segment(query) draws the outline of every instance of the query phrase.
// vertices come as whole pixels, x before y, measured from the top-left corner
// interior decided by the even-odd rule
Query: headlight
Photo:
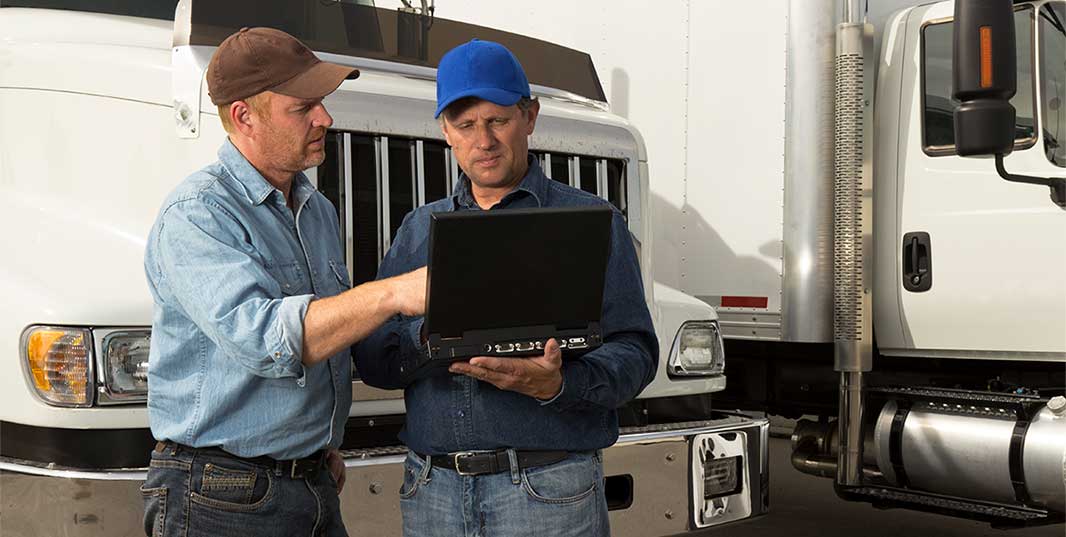
[[[93,330],[98,342],[101,382],[99,404],[108,404],[142,402],[147,398],[148,364],[150,342],[150,330]]]
[[[690,321],[683,324],[676,337],[672,347],[668,368],[668,374],[675,376],[702,376],[719,375],[724,372],[725,364],[725,353],[721,334],[716,321]]]
[[[82,407],[91,406],[94,386],[93,377],[93,364],[91,358],[91,337],[88,329],[39,326],[28,328],[22,335],[20,349],[31,386],[44,401],[52,405],[70,407]]]

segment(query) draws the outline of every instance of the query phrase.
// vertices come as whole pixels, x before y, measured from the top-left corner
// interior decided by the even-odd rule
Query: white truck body
[[[808,72],[788,73],[790,34],[831,28],[836,2],[759,2],[757,9],[745,2],[619,2],[609,5],[546,0],[521,7],[503,3],[441,2],[435,12],[446,18],[470,20],[586,51],[593,57],[613,111],[640,129],[648,149],[657,280],[716,306],[729,337],[775,341],[831,341],[831,266],[824,249],[795,251],[789,233],[810,233],[811,224],[790,218],[786,188],[795,167],[818,166],[831,178],[833,140],[818,132],[788,131],[789,94]],[[882,354],[1066,361],[1066,281],[1059,276],[1066,263],[1066,230],[1066,213],[1048,201],[1047,191],[1003,182],[987,162],[950,155],[928,155],[919,141],[923,139],[920,32],[926,23],[950,21],[953,3],[892,0],[870,3],[870,18],[881,53],[877,67],[873,163],[876,210],[875,331]],[[929,293],[906,293],[901,284],[901,241],[904,231],[924,229],[933,237],[936,284]],[[1007,168],[1031,175],[1061,175],[1063,170],[1044,157],[1043,136],[1007,157]],[[810,115],[833,114],[831,86],[821,105],[797,101]],[[1027,112],[1044,97],[1031,79],[1019,78],[1018,93],[1031,92]],[[788,310],[788,299],[821,291],[814,308]],[[756,298],[757,307],[722,306],[722,297]],[[950,61],[931,70],[940,85],[950,85]],[[546,13],[566,13],[565,22],[548,25],[535,24]],[[818,226],[831,234],[831,214],[824,213]],[[832,51],[832,35],[818,43]]]
[[[730,354],[730,386],[718,401],[795,417],[805,414],[835,415],[845,396],[862,390],[862,383],[836,386],[833,370],[861,374],[871,369],[842,362],[834,309],[842,283],[834,280],[834,228],[848,213],[834,202],[834,156],[858,154],[861,239],[856,243],[865,273],[855,286],[866,302],[856,313],[867,326],[857,345],[874,354],[871,395],[900,401],[882,407],[858,405],[846,419],[865,429],[868,482],[905,489],[890,491],[914,508],[953,511],[917,497],[930,492],[960,496],[959,505],[975,500],[1048,509],[1051,520],[1062,521],[1066,476],[1057,463],[1066,453],[1061,419],[1040,420],[1050,396],[1062,395],[1066,343],[1066,211],[1052,200],[1047,187],[1003,181],[991,158],[965,158],[955,155],[951,118],[953,2],[920,0],[729,2],[571,2],[547,0],[521,6],[482,2],[440,2],[439,16],[470,19],[590,52],[613,111],[640,129],[647,144],[658,279],[717,308]],[[1066,137],[1062,24],[1046,11],[1063,2],[1014,2],[1017,73],[1015,150],[1003,159],[1009,173],[1045,178],[1066,177],[1060,141]],[[837,436],[825,428],[815,436],[806,425],[793,436],[796,468],[828,477],[836,474]],[[862,84],[857,108],[835,113],[842,84],[833,64],[851,52],[845,33],[857,29]],[[924,415],[927,436],[917,432],[919,417],[905,423],[907,406],[934,404],[976,410],[1002,405],[1019,405],[989,422]],[[1045,478],[1033,466],[1023,472],[1022,451],[1047,449]],[[850,115],[861,128],[857,138],[834,138],[834,120]],[[912,252],[922,276],[929,289],[909,289]],[[913,463],[912,488],[901,478],[899,451]],[[919,255],[909,248],[916,233],[925,233],[932,245]],[[1036,430],[1054,422],[1058,440],[1045,442]],[[992,520],[982,505],[961,516]],[[566,13],[552,24],[537,23],[549,13]],[[825,451],[815,456],[802,443],[808,439]],[[943,431],[952,426],[969,432],[956,436]]]
[[[0,316],[0,347],[8,349],[0,364],[0,418],[6,450],[0,458],[6,535],[140,535],[142,502],[137,488],[144,475],[144,465],[113,463],[147,457],[147,414],[142,402],[124,402],[106,398],[105,336],[115,331],[146,331],[151,325],[152,303],[141,267],[146,236],[164,196],[187,175],[212,161],[225,136],[207,94],[204,75],[213,47],[180,42],[190,23],[182,14],[193,2],[178,5],[178,21],[64,10],[4,8],[0,12],[0,227],[10,230],[0,238],[0,293],[7,298]],[[685,418],[624,428],[618,444],[605,452],[609,491],[621,482],[611,517],[618,535],[667,535],[754,516],[767,511],[767,421],[698,411]],[[657,280],[646,152],[639,132],[601,103],[547,87],[534,86],[543,106],[531,147],[538,155],[565,154],[593,160],[604,175],[608,159],[625,163],[623,181],[630,230],[639,247],[647,298],[661,346],[659,374],[639,398],[668,402],[670,397],[703,396],[725,388],[724,374],[678,377],[667,373],[683,323],[717,319],[712,307]],[[328,53],[322,57],[361,68],[361,78],[346,82],[324,102],[333,116],[337,152],[352,151],[353,140],[364,139],[381,149],[398,139],[412,148],[411,174],[422,176],[422,149],[443,140],[432,114],[435,98],[433,69]],[[368,443],[345,451],[350,476],[341,504],[352,535],[399,535],[398,491],[402,468],[401,446]],[[89,390],[86,404],[59,406],[42,399],[27,361],[26,336],[35,326],[87,331]],[[371,389],[355,379],[349,427],[372,432],[403,417],[402,393]],[[739,456],[744,462],[737,491],[703,502],[703,460]],[[340,218],[350,253],[357,240],[350,206]],[[389,216],[378,213],[378,238],[387,248]],[[310,173],[323,189],[322,167]],[[352,181],[351,166],[335,182]],[[69,457],[90,462],[72,465]]]

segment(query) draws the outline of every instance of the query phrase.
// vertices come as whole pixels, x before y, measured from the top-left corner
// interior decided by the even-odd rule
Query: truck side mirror
[[[953,97],[961,102],[954,114],[954,125],[956,152],[959,156],[994,155],[997,173],[1007,181],[1048,186],[1051,191],[1051,201],[1066,210],[1066,177],[1035,177],[1008,173],[1004,167],[1004,157],[1013,150],[1015,131],[1015,110],[1010,101],[1016,91],[1016,71],[1013,2],[1009,0],[955,0],[953,38]]]
[[[953,96],[962,103],[954,113],[956,151],[959,156],[993,155],[1008,155],[1013,149],[1015,130],[1015,110],[1010,101],[1016,91],[1015,39],[1012,0],[955,0],[953,50]]]

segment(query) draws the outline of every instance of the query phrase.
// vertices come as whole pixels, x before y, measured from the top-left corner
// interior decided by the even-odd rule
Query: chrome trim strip
[[[385,253],[391,246],[391,236],[390,229],[391,225],[390,202],[389,163],[389,139],[386,135],[377,137],[378,173],[379,193],[377,197],[379,206],[380,227],[379,234],[379,250],[378,263],[382,260]]]
[[[552,179],[552,173],[551,168],[552,162],[552,158],[551,154],[546,152],[543,156],[542,170],[547,178]]]
[[[781,328],[781,323],[757,322],[729,321],[723,320],[719,324],[724,327],[751,328]]]
[[[344,132],[342,138],[343,178],[341,198],[344,212],[344,242],[342,246],[345,253],[345,260],[350,282],[354,282],[354,214],[355,206],[353,192],[352,138],[351,133]]]
[[[345,468],[367,467],[394,464],[403,464],[403,463],[407,455],[388,455],[390,456],[376,457],[344,459]]]
[[[68,479],[77,479],[115,481],[145,481],[147,469],[87,471],[66,469],[57,469],[26,464],[22,464],[5,461],[0,461],[0,471],[6,471],[30,475]]]
[[[580,189],[580,157],[575,155],[569,159],[569,186]]]
[[[701,427],[681,428],[681,429],[632,434],[626,434],[620,435],[618,440],[613,446],[631,443],[653,441],[674,438],[681,436],[693,436],[699,434],[726,432],[742,428],[748,428],[754,426],[761,426],[770,423],[764,418],[748,418],[745,416],[736,416],[749,419],[750,421],[741,423],[733,422]]]
[[[607,179],[607,159],[598,159],[596,162],[597,186],[597,194],[602,198],[606,200],[608,199],[609,189]]]
[[[424,164],[424,141],[420,139],[414,142],[412,150],[413,163],[413,168],[415,172],[413,175],[414,187],[414,208],[420,207],[425,204],[426,194],[426,182]]]
[[[454,187],[460,176],[459,165],[450,146],[445,151],[447,182],[446,192],[448,197],[453,196]]]

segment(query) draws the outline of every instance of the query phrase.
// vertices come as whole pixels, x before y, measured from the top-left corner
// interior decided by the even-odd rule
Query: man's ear
[[[442,114],[440,117],[439,126],[447,144],[451,147],[453,145],[450,139],[450,131],[447,122],[447,118]]]
[[[230,122],[238,132],[247,137],[251,137],[253,129],[252,111],[246,101],[238,100],[230,104],[229,108]]]
[[[528,114],[527,135],[532,135],[534,130],[536,121],[538,117],[540,105],[539,100],[533,100],[529,109],[524,113]]]

